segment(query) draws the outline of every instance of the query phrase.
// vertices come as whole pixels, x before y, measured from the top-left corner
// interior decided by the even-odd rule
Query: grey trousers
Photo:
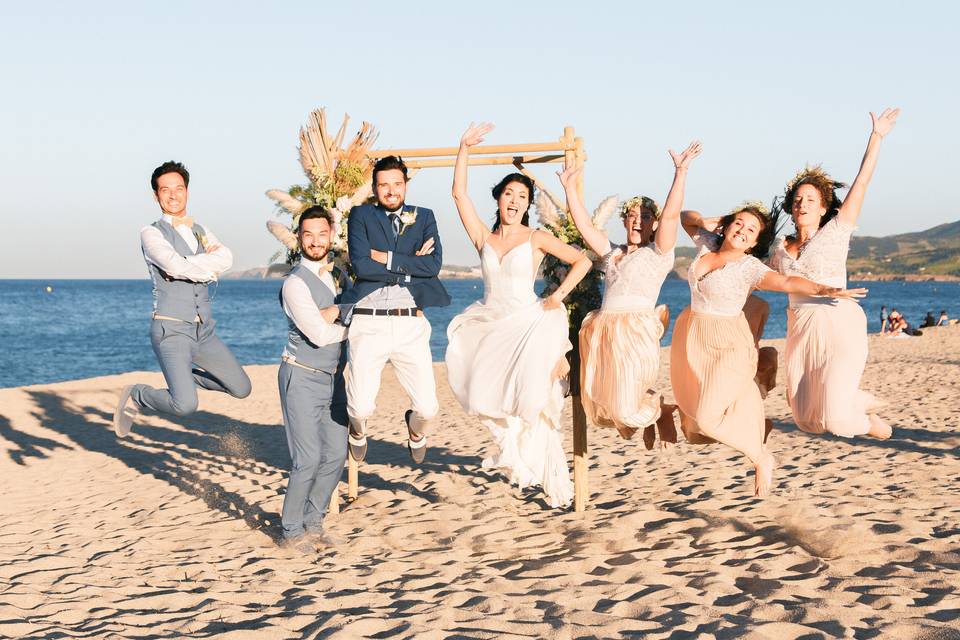
[[[151,342],[169,389],[156,389],[144,384],[135,385],[131,395],[133,399],[140,407],[178,416],[186,416],[196,411],[198,404],[197,387],[227,393],[238,398],[246,398],[251,392],[250,380],[226,345],[215,334],[215,320],[204,323],[153,319],[151,326]]]
[[[342,371],[332,374],[311,371],[283,362],[278,371],[278,380],[285,431],[292,464],[288,485],[282,508],[281,521],[285,538],[295,538],[310,530],[319,529],[333,493],[341,477],[348,450],[346,396]]]

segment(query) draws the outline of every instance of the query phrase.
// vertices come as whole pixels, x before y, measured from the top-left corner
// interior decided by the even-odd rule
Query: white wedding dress
[[[563,383],[556,378],[557,364],[572,347],[568,338],[567,316],[564,307],[546,312],[534,290],[535,272],[530,238],[509,251],[500,260],[491,246],[485,244],[480,253],[485,292],[484,299],[473,304],[452,320],[447,329],[448,345],[445,358],[449,383],[455,395],[467,413],[478,416],[492,434],[499,453],[483,460],[484,468],[501,468],[519,488],[540,485],[552,507],[567,506],[572,500],[573,488],[564,451],[561,418],[564,401]]]

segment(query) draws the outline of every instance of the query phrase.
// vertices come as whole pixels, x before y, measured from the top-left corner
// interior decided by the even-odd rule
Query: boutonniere
[[[204,232],[199,228],[195,227],[193,230],[194,235],[197,239],[201,246],[205,252],[208,246],[209,246],[209,242]]]
[[[405,211],[400,214],[401,230],[400,228],[399,234],[402,235],[408,227],[416,222],[417,214],[417,209],[415,206],[412,211]]]

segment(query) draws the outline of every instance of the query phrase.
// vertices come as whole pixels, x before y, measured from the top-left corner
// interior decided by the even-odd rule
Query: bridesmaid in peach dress
[[[616,428],[624,439],[630,439],[638,429],[645,428],[644,439],[647,449],[652,448],[655,437],[653,425],[659,418],[661,444],[677,442],[671,406],[662,404],[661,396],[653,388],[659,373],[660,359],[660,341],[665,325],[654,309],[662,284],[674,265],[674,249],[688,166],[701,152],[700,142],[693,142],[680,154],[670,151],[675,169],[674,179],[662,213],[652,199],[638,195],[621,205],[621,214],[627,237],[626,245],[612,245],[605,230],[595,228],[577,192],[576,183],[580,170],[571,168],[559,173],[573,220],[589,248],[603,259],[605,284],[602,307],[585,318],[579,335],[581,363],[581,398],[586,415],[593,425]]]
[[[883,403],[859,388],[868,353],[866,317],[860,305],[851,300],[831,301],[792,293],[788,310],[788,330],[785,349],[786,391],[795,422],[801,430],[811,433],[827,432],[846,437],[864,434],[883,439],[891,437],[892,428],[874,413]],[[785,275],[800,275],[822,284],[837,287],[846,287],[846,262],[850,239],[860,213],[866,189],[876,166],[882,139],[895,125],[900,109],[887,109],[878,116],[870,112],[873,127],[859,171],[843,203],[836,195],[836,190],[845,186],[835,181],[819,167],[804,169],[787,187],[782,207],[791,213],[797,234],[785,238],[777,246],[770,261],[770,266]]]
[[[689,443],[720,442],[736,449],[748,457],[756,470],[754,495],[763,497],[770,493],[776,461],[764,445],[764,412],[760,391],[755,380],[757,369],[757,350],[750,326],[742,310],[751,290],[756,288],[810,296],[863,297],[865,290],[847,290],[818,284],[805,278],[778,274],[760,261],[766,255],[774,235],[774,222],[761,203],[745,203],[723,218],[704,218],[695,211],[682,211],[681,223],[699,250],[687,271],[692,305],[681,313],[675,324],[671,348],[671,383],[681,414],[681,424]]]

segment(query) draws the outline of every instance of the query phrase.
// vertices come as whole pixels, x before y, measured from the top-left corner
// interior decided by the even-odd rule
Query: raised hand
[[[494,129],[495,125],[491,123],[480,123],[478,126],[471,122],[469,126],[461,138],[461,146],[472,147],[482,142],[485,135]]]
[[[878,116],[871,112],[870,115],[872,121],[873,133],[877,134],[882,138],[893,128],[900,113],[900,108],[887,108]]]
[[[577,178],[583,173],[583,168],[573,165],[561,171],[556,172],[562,184],[565,189],[570,189],[575,187]]]
[[[433,237],[429,237],[423,244],[420,249],[416,252],[415,256],[421,256],[431,254],[433,251],[435,242]]]
[[[710,232],[715,232],[722,218],[720,217],[711,217],[707,218],[702,218],[700,226],[703,230]]]
[[[678,154],[672,150],[668,150],[676,169],[687,168],[692,160],[698,156],[699,156],[702,150],[702,144],[698,141],[693,141],[682,153]]]

